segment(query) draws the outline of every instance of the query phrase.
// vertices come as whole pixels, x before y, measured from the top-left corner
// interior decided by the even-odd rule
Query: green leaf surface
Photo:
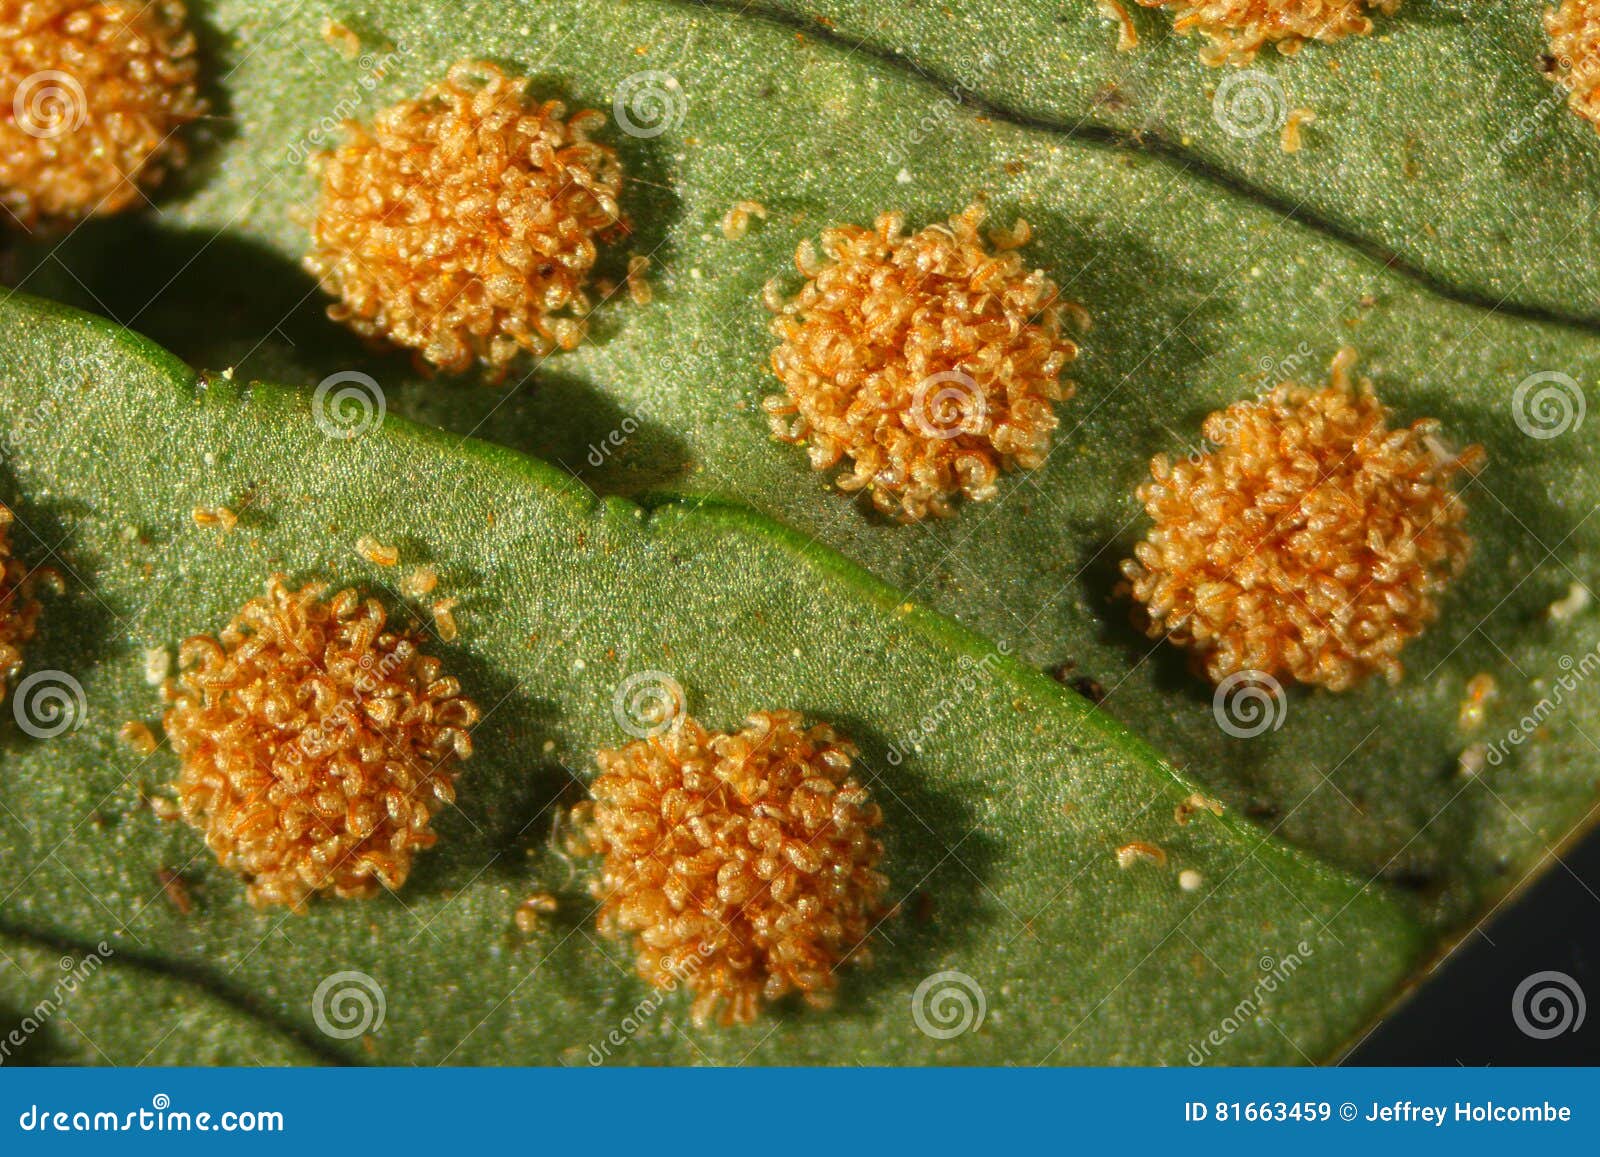
[[[353,1061],[583,1063],[631,1013],[644,1026],[610,1049],[616,1062],[1180,1062],[1246,998],[1260,1003],[1225,1039],[1219,1059],[1291,1062],[1330,1055],[1392,993],[1423,950],[1420,930],[1395,901],[1271,842],[1232,813],[1176,824],[1173,809],[1191,790],[1143,744],[1070,693],[799,537],[747,512],[665,505],[650,514],[619,499],[597,501],[548,465],[392,418],[358,440],[328,439],[302,391],[195,379],[168,355],[98,321],[16,297],[0,307],[0,405],[11,433],[4,489],[17,497],[19,555],[61,568],[70,591],[52,604],[30,669],[69,672],[83,689],[75,726],[43,739],[8,727],[0,792],[0,883],[7,926],[60,946],[109,942],[117,957],[179,977],[262,1018],[245,1042],[277,1040],[284,1030]],[[455,809],[402,893],[366,903],[316,903],[304,917],[254,910],[189,827],[156,819],[143,796],[175,771],[170,750],[142,758],[116,737],[124,720],[154,720],[160,701],[145,679],[145,651],[221,625],[273,570],[382,587],[386,577],[351,550],[364,533],[438,566],[443,591],[461,596],[461,641],[437,649],[486,710]],[[574,865],[548,850],[552,808],[589,776],[593,749],[623,741],[613,703],[619,682],[638,671],[674,671],[698,717],[726,727],[754,708],[787,705],[846,727],[864,746],[863,771],[886,812],[888,864],[906,914],[884,925],[881,966],[847,975],[840,1005],[825,1016],[787,1008],[750,1030],[691,1031],[681,1001],[655,1009],[619,947],[598,943]],[[384,991],[385,1020],[363,1041],[319,1037],[312,996],[326,976],[363,972]],[[964,972],[985,994],[983,1026],[946,1041],[924,1034],[911,1011],[919,982],[946,970]],[[98,1045],[115,1058],[155,1044],[174,1024],[155,1016],[98,1024]],[[518,900],[541,887],[562,893],[562,912],[528,938],[511,928]],[[192,509],[223,502],[245,512],[231,536],[195,526]],[[1169,863],[1118,867],[1115,848],[1137,838],[1162,845]],[[195,908],[186,916],[165,898],[159,872],[183,874]],[[1186,892],[1175,878],[1186,867],[1202,873],[1202,888]],[[1293,957],[1285,982],[1262,984]]]
[[[659,569],[593,620],[624,633],[623,609],[674,633],[671,659],[628,650],[603,674],[549,658],[534,692],[549,701],[528,733],[583,775],[585,750],[607,741],[607,690],[632,668],[680,669],[702,714],[731,724],[780,661],[786,677],[837,680],[789,688],[807,710],[862,718],[879,755],[948,695],[950,663],[1002,644],[1019,664],[1098,681],[1107,697],[1082,725],[1097,734],[1111,715],[1146,742],[1122,757],[1148,768],[1152,748],[1256,825],[1244,846],[1271,833],[1381,889],[1332,923],[1341,940],[1384,959],[1331,969],[1315,1001],[1229,1040],[1223,1060],[1323,1058],[1411,965],[1498,903],[1591,821],[1600,721],[1592,686],[1560,687],[1594,645],[1596,614],[1553,622],[1545,609],[1593,574],[1600,543],[1592,424],[1543,440],[1523,434],[1511,395],[1531,373],[1559,372],[1592,390],[1600,357],[1585,301],[1587,171],[1600,140],[1559,106],[1538,124],[1546,150],[1491,191],[1474,159],[1549,95],[1512,57],[1537,49],[1537,15],[1514,6],[1410,5],[1391,33],[1259,63],[1320,117],[1300,154],[1282,155],[1272,133],[1241,144],[1210,119],[1216,72],[1197,63],[1194,42],[1164,42],[1161,13],[1137,13],[1149,57],[1114,54],[1115,34],[1086,0],[1044,8],[965,4],[895,6],[891,20],[839,4],[832,27],[672,0],[524,3],[307,3],[284,13],[229,0],[198,5],[218,113],[185,180],[141,220],[97,222],[10,255],[30,288],[78,301],[158,339],[193,364],[307,387],[342,369],[372,373],[394,413],[535,454],[654,511],[649,534],[707,535],[764,560],[737,568],[712,551],[691,580]],[[1435,626],[1406,652],[1406,682],[1340,694],[1292,692],[1281,728],[1245,741],[1218,728],[1210,692],[1171,649],[1138,636],[1112,589],[1144,522],[1132,494],[1153,453],[1195,449],[1204,414],[1289,376],[1312,377],[1348,342],[1401,418],[1441,417],[1452,440],[1485,444],[1491,465],[1467,488],[1478,552]],[[611,133],[634,179],[623,200],[634,227],[629,251],[651,256],[654,304],[605,303],[584,349],[529,366],[503,390],[417,376],[402,356],[373,356],[323,318],[320,293],[298,266],[315,185],[300,156],[337,138],[332,124],[415,92],[462,56],[486,56],[534,76],[538,92],[609,111],[622,80],[642,71],[670,72],[685,100],[682,122],[653,139]],[[771,442],[759,404],[775,388],[761,287],[773,276],[792,288],[794,246],[829,225],[900,208],[921,225],[982,196],[1000,224],[1024,215],[1036,235],[1026,252],[1093,314],[1055,451],[1041,470],[1007,477],[1000,498],[943,523],[895,527],[835,492],[795,448]],[[1108,1001],[1050,1060],[1183,1059],[1195,1024],[1238,999],[1253,975],[1237,942],[1218,952],[1190,924],[1124,945],[1117,919],[1143,919],[1106,889],[1149,886],[1104,858],[1136,831],[1103,834],[1095,858],[1050,825],[1087,823],[1078,784],[1130,800],[1095,757],[1051,748],[1031,756],[961,708],[964,750],[945,729],[916,758],[940,761],[906,814],[997,823],[1008,791],[1037,792],[984,852],[992,864],[1051,874],[1076,905],[1071,928],[1024,963],[1028,936],[975,931],[1033,1017],[1066,1033],[1102,995]],[[1051,1028],[930,1047],[901,1015],[918,979],[959,963],[960,927],[1034,917],[947,861],[954,897],[903,964],[897,947],[840,1034],[804,1017],[782,1020],[774,1061],[840,1058],[1039,1060]],[[887,590],[830,561],[822,569],[885,612],[907,604],[959,620],[975,637],[937,630],[947,674],[898,669],[905,644],[861,634],[864,610],[774,614],[751,590],[705,593],[706,574],[764,585],[815,578],[773,573],[829,548],[865,567]],[[362,498],[342,490],[337,534],[268,543],[290,566],[348,565],[344,545],[368,530],[441,546],[412,524],[443,514],[392,492],[393,463]],[[213,623],[259,579],[228,550],[183,556],[187,611],[170,608],[173,636]],[[541,1016],[604,1020],[641,995],[618,975],[596,1015],[595,989],[519,999],[496,1011],[487,1039],[538,1033]],[[465,503],[488,484],[455,459],[514,461],[387,425],[370,450],[426,442],[432,465],[415,479],[433,502]],[[1329,914],[1265,888],[1233,909],[1231,934],[1264,952],[1262,923]],[[647,1059],[740,1058],[755,1038],[662,1034]],[[1455,766],[1469,743],[1496,743],[1534,713],[1537,733],[1469,780]],[[470,630],[461,648],[510,685],[523,677],[492,627]],[[1480,731],[1464,733],[1456,720],[1468,678],[1483,671],[1499,686]],[[517,591],[494,615],[542,594],[479,562],[457,576],[465,591]],[[458,900],[498,936],[521,885],[494,871],[495,901]],[[717,229],[727,208],[752,198],[771,212],[738,242]],[[689,631],[682,607],[710,598],[757,606]],[[358,31],[368,55],[349,62],[321,37],[330,16]],[[1085,705],[1006,665],[1025,690],[1078,720]],[[440,984],[460,961],[423,952],[414,992]],[[1349,937],[1342,925],[1369,902],[1390,921],[1384,933]],[[1502,70],[1502,101],[1462,100],[1477,70]],[[549,771],[521,810],[480,797],[526,821],[564,778]],[[1130,991],[1170,953],[1193,970],[1164,972],[1167,990]],[[572,613],[621,588],[573,578]],[[1420,176],[1405,171],[1404,131],[1424,135]],[[299,1013],[332,950],[296,976]],[[485,863],[483,844],[434,856],[440,865]],[[1089,98],[1112,80],[1138,99],[1127,108]],[[1083,1038],[1122,999],[1141,1011]],[[494,1059],[476,1033],[453,1059]],[[1137,815],[1174,832],[1166,800]],[[259,476],[282,481],[288,459],[265,458]],[[502,944],[504,976],[530,960]],[[166,471],[186,459],[167,450],[148,459]]]
[[[272,1013],[243,992],[216,992],[178,967],[154,968],[118,961],[115,946],[104,940],[78,946],[0,932],[0,1062],[6,1065],[51,1064],[94,1065],[286,1065],[326,1063],[328,1055],[297,1039],[291,1027],[275,1028]]]
[[[1214,185],[1231,187],[1418,273],[1445,291],[1500,308],[1532,310],[1593,325],[1600,321],[1600,235],[1591,224],[1600,204],[1600,139],[1590,124],[1571,113],[1544,70],[1550,47],[1542,16],[1553,5],[1522,0],[1406,0],[1395,17],[1376,16],[1374,34],[1307,48],[1291,59],[1267,48],[1248,66],[1212,68],[1198,60],[1202,37],[1173,35],[1171,12],[1125,3],[1141,40],[1137,50],[1117,51],[1117,26],[1094,0],[962,0],[877,7],[844,0],[765,0],[754,7],[769,17],[929,80],[975,107],[1108,147],[1158,153]],[[1284,153],[1277,127],[1293,107],[1315,112],[1300,153]],[[1244,69],[1242,87],[1224,93],[1219,113],[1218,87]]]

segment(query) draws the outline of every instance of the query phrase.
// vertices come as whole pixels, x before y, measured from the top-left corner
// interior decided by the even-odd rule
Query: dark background
[[[1354,1065],[1600,1065],[1600,835],[1599,831],[1544,872],[1540,881],[1519,900],[1510,900],[1496,918],[1471,934],[1422,983],[1419,990],[1344,1061]],[[1522,1032],[1513,1017],[1513,996],[1525,977],[1544,971],[1564,972],[1582,990],[1587,1006],[1581,1025],[1548,1039],[1536,1039]]]

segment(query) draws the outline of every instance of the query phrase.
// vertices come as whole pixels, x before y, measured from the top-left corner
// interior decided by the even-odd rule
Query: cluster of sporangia
[[[37,222],[60,222],[119,211],[144,200],[143,190],[157,185],[168,170],[185,162],[185,147],[177,130],[203,113],[196,87],[195,40],[185,25],[185,9],[177,0],[108,0],[96,4],[73,0],[0,0],[0,135],[0,217],[30,229]]]
[[[1030,234],[1024,221],[990,245],[980,234],[983,208],[975,205],[949,221],[908,234],[900,213],[881,215],[872,229],[846,225],[823,232],[821,259],[808,241],[801,244],[795,262],[806,281],[798,296],[784,303],[768,290],[776,315],[771,327],[781,343],[772,354],[772,367],[787,393],[766,400],[773,431],[781,439],[808,443],[811,462],[819,471],[852,460],[835,481],[845,491],[867,490],[876,508],[905,521],[949,513],[956,494],[981,502],[996,495],[999,472],[1009,463],[1032,469],[1044,461],[1058,420],[1053,406],[1073,392],[1059,377],[1078,349],[1060,333],[1065,309],[1054,283],[1040,270],[1027,271],[1015,250]]]
[[[414,350],[423,364],[458,373],[481,361],[498,380],[522,350],[540,356],[579,345],[591,301],[585,289],[597,259],[597,240],[620,224],[621,166],[615,150],[588,135],[605,124],[605,115],[588,109],[567,118],[564,105],[554,100],[527,107],[527,79],[507,77],[491,63],[472,62],[453,65],[444,81],[379,113],[370,127],[347,121],[347,141],[322,160],[322,192],[307,266],[338,301],[328,312],[357,332]]]
[[[688,717],[663,733],[596,756],[602,773],[592,786],[593,802],[576,808],[577,851],[603,854],[602,873],[591,889],[600,901],[600,928],[610,936],[634,935],[639,975],[661,987],[683,983],[695,996],[691,1016],[702,1025],[719,1013],[723,1023],[752,1021],[760,1004],[798,992],[814,1008],[830,1004],[839,964],[869,959],[864,940],[882,914],[887,880],[876,870],[883,850],[874,833],[882,813],[851,773],[856,747],[826,724],[806,728],[798,712],[753,713],[738,732],[712,734]]]
[[[1548,9],[1545,14],[1545,24],[1550,39],[1549,70],[1552,79],[1568,92],[1568,103],[1573,110],[1591,121],[1600,132],[1600,0],[1563,0],[1558,8]]]
[[[1175,9],[1174,29],[1179,32],[1199,31],[1211,42],[1200,56],[1210,65],[1249,63],[1261,47],[1271,43],[1287,56],[1297,52],[1307,40],[1334,41],[1350,35],[1366,35],[1373,27],[1368,11],[1391,15],[1397,11],[1402,0],[1137,0],[1143,6]]]
[[[275,575],[262,596],[248,601],[219,636],[192,636],[180,648],[178,676],[166,682],[164,728],[183,765],[176,786],[183,817],[200,830],[221,863],[246,877],[251,903],[301,908],[315,891],[358,899],[404,884],[415,852],[433,845],[432,818],[455,798],[455,763],[470,757],[478,709],[436,659],[422,653],[414,631],[391,624],[382,604],[346,588],[328,599],[326,585],[312,584],[293,592]]]
[[[1219,682],[1237,671],[1257,671],[1341,691],[1378,672],[1394,682],[1401,676],[1400,650],[1438,615],[1438,596],[1466,562],[1470,541],[1464,529],[1465,505],[1449,485],[1453,474],[1480,468],[1485,453],[1476,445],[1456,455],[1442,445],[1434,419],[1393,430],[1368,381],[1349,382],[1354,351],[1346,348],[1335,358],[1328,385],[1315,390],[1284,382],[1260,400],[1240,402],[1208,417],[1202,430],[1214,449],[1175,463],[1160,455],[1151,464],[1152,479],[1137,491],[1155,525],[1122,568],[1145,612],[1149,634],[1185,645],[1204,674]]]
[[[1351,384],[1346,350],[1321,389],[1287,384],[1207,418],[1208,450],[1178,463],[1159,456],[1138,495],[1155,523],[1123,569],[1150,633],[1183,644],[1213,681],[1249,668],[1339,690],[1374,674],[1398,678],[1401,648],[1437,615],[1439,594],[1469,553],[1453,476],[1481,464],[1481,449],[1450,453],[1430,420],[1394,429],[1367,381]],[[165,690],[165,728],[180,759],[179,807],[223,863],[246,876],[250,901],[301,908],[314,893],[361,898],[402,886],[470,751],[479,708],[376,600],[273,578],[218,636],[189,638]],[[781,394],[765,404],[777,436],[807,444],[813,464],[902,521],[951,513],[954,501],[993,498],[1002,469],[1038,467],[1048,453],[1075,348],[1062,323],[1080,310],[1015,252],[1030,236],[1025,222],[985,238],[979,206],[912,233],[899,214],[829,230],[796,253],[803,285],[792,299],[769,287]],[[498,379],[517,355],[573,348],[581,341],[600,244],[624,230],[618,154],[592,137],[604,116],[526,101],[527,83],[484,63],[461,63],[421,95],[347,127],[346,143],[321,159],[321,194],[308,264],[337,301],[329,312],[361,334],[411,349],[427,365],[454,372],[480,362]],[[739,731],[712,734],[692,719],[598,759],[601,773],[577,817],[576,846],[603,859],[595,891],[605,932],[634,938],[641,976],[694,991],[695,1020],[750,1021],[760,1004],[793,993],[827,1004],[841,963],[866,958],[865,940],[883,909],[879,811],[851,772],[855,748],[830,728],[778,710],[753,714]],[[0,105],[0,199],[23,224],[121,209],[184,157],[176,131],[199,114],[192,43],[180,3],[0,0]],[[1208,35],[1215,63],[1371,30],[1367,10],[1393,12],[1400,0],[1138,0],[1179,10],[1176,27]],[[1547,18],[1555,65],[1575,109],[1600,123],[1600,1],[1566,0]],[[0,506],[0,676],[14,676],[39,612],[5,535],[11,513]]]
[[[361,899],[403,886],[416,852],[434,845],[433,819],[454,798],[456,766],[472,754],[471,732],[481,713],[409,628],[393,625],[379,601],[314,583],[294,591],[275,575],[263,596],[248,601],[220,635],[190,637],[180,648],[178,675],[166,681],[164,728],[182,765],[175,787],[181,816],[201,831],[219,862],[244,876],[251,903],[301,909],[316,892]],[[713,735],[692,719],[675,720],[671,729],[617,751],[601,751],[592,802],[575,813],[574,849],[604,857],[594,888],[603,933],[636,938],[639,973],[659,986],[693,991],[695,1021],[748,1022],[760,1004],[796,992],[818,1007],[829,1001],[839,965],[868,958],[863,942],[882,913],[886,879],[876,871],[883,849],[873,835],[882,815],[850,772],[855,748],[825,724],[806,729],[798,713],[755,713],[737,733]]]

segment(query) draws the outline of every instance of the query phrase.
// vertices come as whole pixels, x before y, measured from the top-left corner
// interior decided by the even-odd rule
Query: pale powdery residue
[[[753,215],[765,222],[768,215],[766,207],[762,203],[755,201],[740,201],[727,211],[720,224],[721,233],[727,240],[738,240],[743,238],[748,230],[750,219]]]
[[[360,56],[361,44],[360,39],[350,28],[332,19],[325,19],[322,26],[321,33],[325,42],[333,46],[346,61],[356,60]]]
[[[390,567],[396,565],[399,560],[399,552],[397,548],[384,545],[372,536],[363,536],[357,540],[355,547],[356,553],[369,562],[379,566]]]
[[[144,651],[144,673],[147,684],[151,686],[160,686],[168,676],[171,666],[171,655],[165,647],[153,647]]]
[[[1315,122],[1317,116],[1312,110],[1305,108],[1295,108],[1288,113],[1282,129],[1280,144],[1282,151],[1289,154],[1297,153],[1302,145],[1301,126]]]
[[[1562,623],[1569,622],[1588,608],[1592,601],[1592,597],[1588,589],[1581,583],[1574,582],[1569,585],[1568,593],[1562,598],[1551,603],[1547,609],[1546,614],[1551,621]]]

